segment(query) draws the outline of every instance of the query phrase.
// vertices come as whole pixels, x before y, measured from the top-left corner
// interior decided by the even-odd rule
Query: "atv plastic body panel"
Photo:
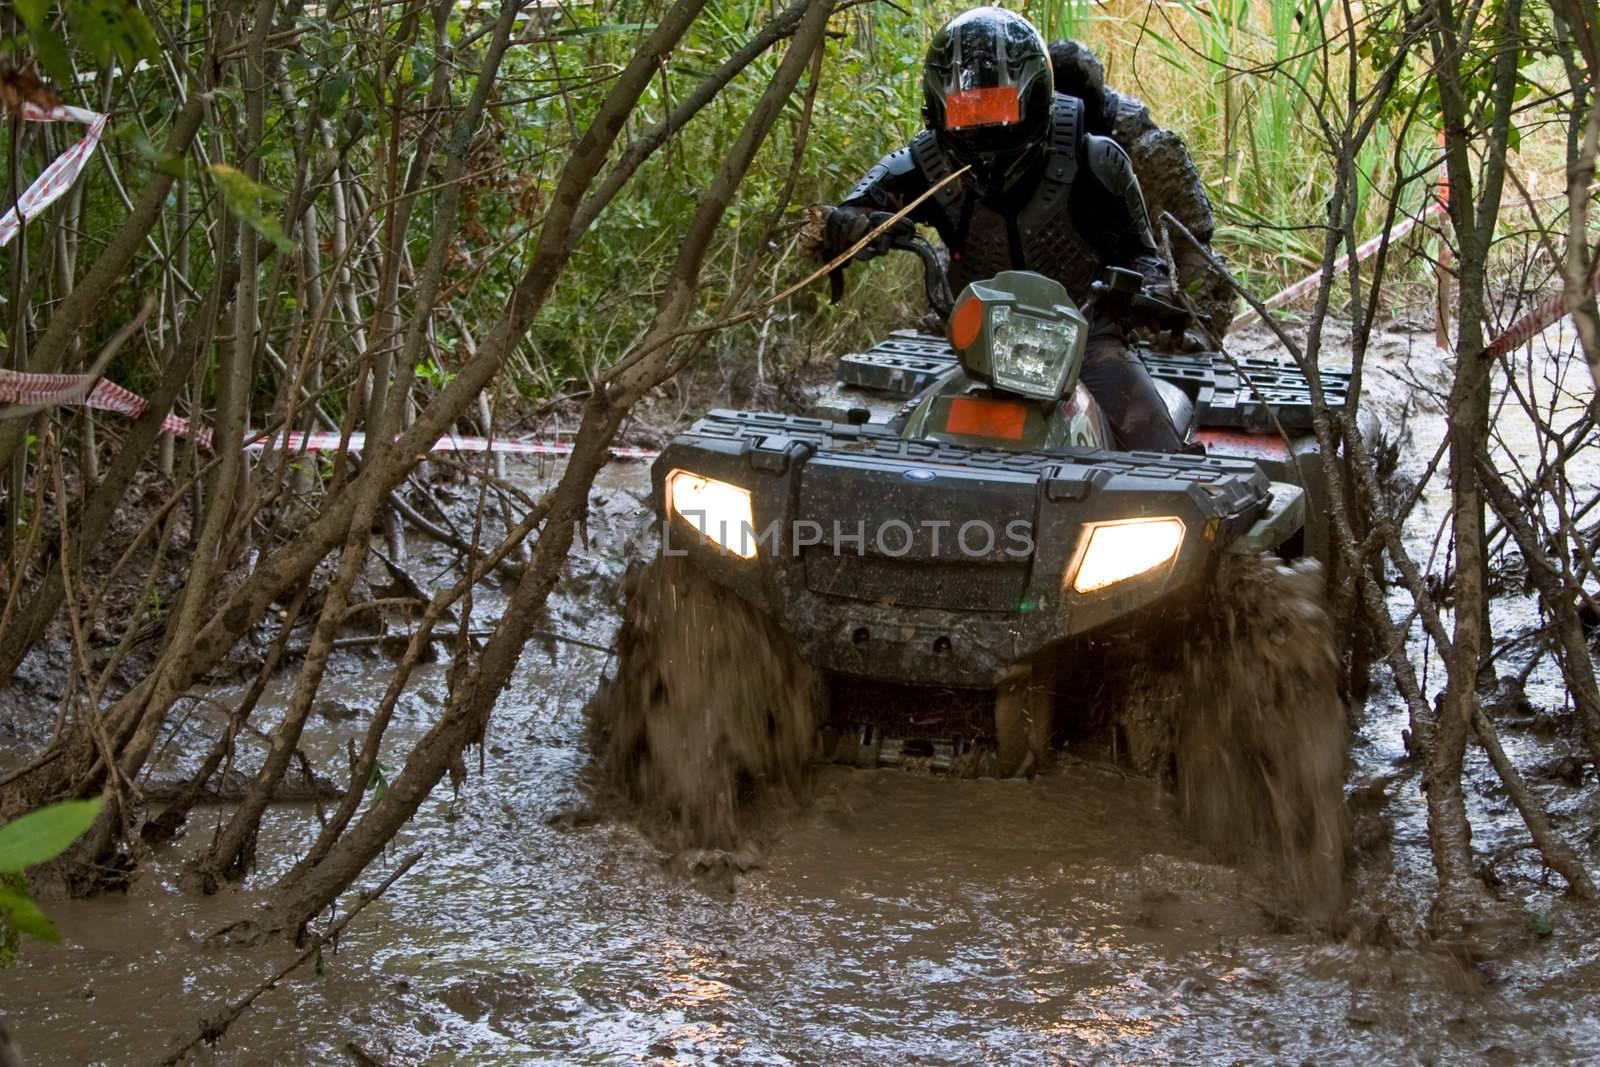
[[[669,516],[664,525],[664,551],[688,553],[705,571],[765,611],[784,628],[808,660],[824,670],[911,684],[987,688],[1006,670],[1051,645],[1199,593],[1222,551],[1254,528],[1271,504],[1270,482],[1255,463],[1225,458],[1100,451],[1016,452],[901,439],[885,427],[779,415],[716,411],[669,444],[653,469],[658,500],[663,500],[665,476],[678,469],[736,485],[750,493],[753,526],[762,536],[754,559],[739,558],[710,543],[685,519]],[[1071,582],[1093,524],[1168,515],[1184,523],[1184,540],[1170,563],[1093,593],[1077,593]]]
[[[1006,449],[901,435],[932,392],[960,383],[957,357],[945,339],[903,330],[867,351],[842,358],[835,383],[815,400],[815,418],[715,410],[671,443],[653,468],[657,501],[664,501],[664,478],[680,468],[749,491],[754,530],[763,536],[753,559],[739,558],[707,541],[685,520],[664,514],[665,551],[689,553],[705,571],[772,616],[814,666],[840,674],[924,686],[984,688],[1046,647],[1114,632],[1120,623],[1178,610],[1201,592],[1222,552],[1286,548],[1328,559],[1327,484],[1312,424],[1311,387],[1292,361],[1259,355],[1235,360],[1213,353],[1165,355],[1136,347],[1177,419],[1205,449],[1206,455],[1174,455],[1081,448]],[[1171,563],[1091,593],[1075,592],[1073,578],[1094,525],[1164,515],[1181,520],[1185,537]],[[1321,383],[1331,407],[1342,407],[1350,386],[1348,371],[1324,368]],[[1018,553],[1006,535],[1021,526],[1029,531],[1027,551]],[[1360,430],[1371,441],[1377,424],[1364,419]],[[897,535],[892,545],[876,535],[887,528]],[[973,523],[987,524],[995,545],[974,527]]]
[[[1180,430],[1187,430],[1209,455],[1246,459],[1259,465],[1270,480],[1300,486],[1306,491],[1306,521],[1300,551],[1328,563],[1332,554],[1328,523],[1329,494],[1320,447],[1313,431],[1310,383],[1290,358],[1265,355],[1230,357],[1219,353],[1163,354],[1141,344],[1134,349],[1157,383]],[[819,415],[841,421],[860,419],[889,426],[908,415],[916,397],[958,366],[956,354],[945,339],[912,331],[898,331],[868,351],[842,357],[835,384],[820,395],[814,407]],[[1348,368],[1322,366],[1319,375],[1326,400],[1334,411],[1344,408],[1352,380]],[[1363,409],[1357,428],[1368,445],[1377,440],[1376,418]]]

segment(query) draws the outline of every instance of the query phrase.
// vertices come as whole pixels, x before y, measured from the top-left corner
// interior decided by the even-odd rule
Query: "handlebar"
[[[1122,268],[1112,267],[1107,270],[1106,279],[1091,284],[1095,313],[1100,316],[1136,320],[1133,325],[1152,325],[1158,329],[1180,332],[1193,323],[1193,315],[1186,309],[1167,302],[1144,291],[1144,279],[1138,272]]]
[[[954,296],[951,290],[945,266],[937,251],[929,242],[913,233],[908,235],[895,235],[889,243],[889,248],[915,253],[923,263],[925,292],[930,308],[942,320],[948,320],[954,308]]]
[[[1161,330],[1181,332],[1194,322],[1192,314],[1186,309],[1167,302],[1144,291],[1144,279],[1138,272],[1113,266],[1107,270],[1105,280],[1092,283],[1092,308],[1085,308],[1091,318],[1102,317],[1135,320],[1133,325],[1149,325]],[[925,292],[930,308],[942,320],[949,320],[955,301],[944,262],[935,246],[914,232],[891,234],[888,249],[913,253],[922,261]]]

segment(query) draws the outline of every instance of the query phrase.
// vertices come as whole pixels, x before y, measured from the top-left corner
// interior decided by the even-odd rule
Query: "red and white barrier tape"
[[[573,443],[525,438],[488,438],[451,433],[441,438],[429,449],[430,453],[452,452],[509,454],[513,455],[558,457],[570,455],[574,450]],[[295,452],[313,452],[338,450],[343,435],[335,432],[291,432],[285,435],[280,432],[267,437],[257,437],[247,442],[247,447],[256,450],[265,449],[269,445]],[[651,461],[659,456],[659,451],[620,446],[609,448],[612,458]],[[358,432],[350,435],[349,452],[361,452],[365,450],[367,434]]]
[[[1529,342],[1537,335],[1569,314],[1566,293],[1560,293],[1549,298],[1530,310],[1486,346],[1482,353],[1484,358],[1494,358],[1504,355]],[[1600,259],[1596,259],[1583,290],[1584,297],[1593,297],[1600,293]]]
[[[84,137],[55,158],[21,194],[13,206],[0,219],[0,246],[4,246],[14,238],[26,222],[37,216],[70,188],[87,163],[103,132],[107,119],[105,115],[75,107],[61,106],[46,110],[30,102],[23,105],[23,118],[30,122],[48,122],[71,121],[86,125],[89,129]]]
[[[1446,210],[1445,203],[1435,198],[1420,214],[1402,219],[1387,235],[1381,234],[1358,246],[1354,254],[1355,262],[1362,262],[1374,255],[1386,240],[1391,243],[1398,240],[1432,216]],[[1315,290],[1321,282],[1323,271],[1319,270],[1293,284],[1266,300],[1263,306],[1271,310],[1293,301]],[[1227,332],[1235,332],[1258,321],[1260,317],[1253,307],[1234,317]],[[1352,257],[1347,254],[1336,262],[1334,270],[1335,276],[1348,269]]]
[[[148,407],[146,400],[137,394],[106,379],[84,374],[35,374],[0,369],[0,402],[37,406],[82,405],[135,418],[142,416]],[[162,430],[180,436],[193,436],[201,446],[208,449],[212,448],[212,432],[204,427],[195,432],[187,420],[169,413],[163,420]]]
[[[0,369],[0,402],[31,406],[82,405],[135,418],[142,416],[149,406],[145,398],[104,378],[78,374],[31,374]],[[494,453],[516,455],[562,457],[574,451],[572,443],[524,438],[489,438],[450,434],[436,441],[429,452]],[[262,451],[268,444],[294,452],[318,452],[338,449],[342,435],[331,432],[281,434],[256,435],[246,440],[246,448]],[[194,430],[186,419],[169,414],[164,420],[162,429],[179,436],[193,436],[202,447],[210,449],[214,443],[211,429]],[[613,458],[652,461],[660,454],[653,450],[616,446],[609,450]],[[352,433],[348,450],[359,453],[365,450],[366,433]]]

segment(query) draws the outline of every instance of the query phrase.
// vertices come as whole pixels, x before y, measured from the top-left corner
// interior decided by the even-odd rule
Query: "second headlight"
[[[1088,529],[1087,540],[1073,578],[1072,587],[1077,593],[1089,593],[1152,571],[1172,561],[1182,546],[1185,530],[1184,522],[1176,517],[1157,517],[1091,524]]]

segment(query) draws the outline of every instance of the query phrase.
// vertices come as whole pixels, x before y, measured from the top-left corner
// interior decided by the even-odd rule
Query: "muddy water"
[[[696,873],[622,822],[591,815],[583,788],[587,756],[581,712],[607,657],[569,642],[531,645],[491,728],[481,775],[475,767],[458,797],[443,789],[425,804],[395,852],[425,851],[411,875],[353,923],[338,950],[264,995],[204,1061],[232,1064],[626,1062],[782,1063],[1337,1062],[1559,1062],[1600,1059],[1600,941],[1524,854],[1499,865],[1508,900],[1555,929],[1548,938],[1529,931],[1494,959],[1473,967],[1417,947],[1431,882],[1415,778],[1400,762],[1403,708],[1383,687],[1355,717],[1353,932],[1340,942],[1283,923],[1267,880],[1233,867],[1195,839],[1153,783],[1069,754],[1034,782],[962,781],[888,771],[825,770],[811,804],[769,840],[751,870]],[[259,872],[244,891],[203,900],[174,891],[183,853],[202,847],[221,810],[203,809],[178,847],[154,857],[128,897],[50,903],[65,943],[27,945],[15,969],[0,973],[0,1008],[32,1064],[149,1063],[223,996],[243,995],[288,960],[282,949],[210,948],[202,938],[246,910],[316,826],[310,805],[284,805],[269,816]],[[356,650],[339,656],[307,752],[329,774],[387,678],[382,658]],[[612,640],[617,559],[592,550],[575,561],[569,586],[552,605],[549,629],[604,645]],[[443,668],[428,668],[396,719],[391,765],[439,712]],[[1480,850],[1518,841],[1518,827],[1480,765],[1471,784]],[[1570,835],[1597,822],[1592,794],[1540,782]],[[619,522],[643,484],[643,470],[616,468],[602,490]],[[1564,736],[1505,731],[1529,766],[1560,749]],[[1542,709],[1560,708],[1558,688],[1546,672],[1531,680],[1529,695]],[[197,703],[177,735],[215,726],[219,707]],[[422,578],[441,573],[444,559],[417,561]],[[1419,549],[1433,533],[1424,524],[1409,534]],[[224,709],[238,686],[211,693]]]
[[[508,749],[455,801],[442,796],[426,806],[406,844],[430,853],[409,880],[358,920],[321,977],[305,971],[259,1002],[215,1055],[218,1063],[339,1063],[352,1042],[381,1063],[629,1062],[822,1063],[843,1062],[1018,1063],[1379,1058],[1522,1061],[1600,1055],[1590,997],[1532,996],[1515,984],[1495,990],[1442,957],[1343,946],[1276,931],[1265,889],[1196,847],[1148,781],[1073,763],[1035,782],[953,781],[892,772],[828,772],[818,799],[729,893],[685,875],[625,825],[551,826],[548,820],[580,802],[574,785],[584,759],[576,707],[530,708],[499,739]],[[56,904],[68,943],[57,949],[34,948],[0,986],[0,997],[34,1063],[146,1063],[220,991],[248,988],[281,962],[281,954],[200,947],[194,937],[223,923],[242,902],[228,897],[197,903],[162,893],[160,870],[127,899]],[[299,835],[311,820],[301,811],[278,812],[269,847]],[[1594,959],[1579,952],[1566,967],[1572,986],[1594,989]]]

